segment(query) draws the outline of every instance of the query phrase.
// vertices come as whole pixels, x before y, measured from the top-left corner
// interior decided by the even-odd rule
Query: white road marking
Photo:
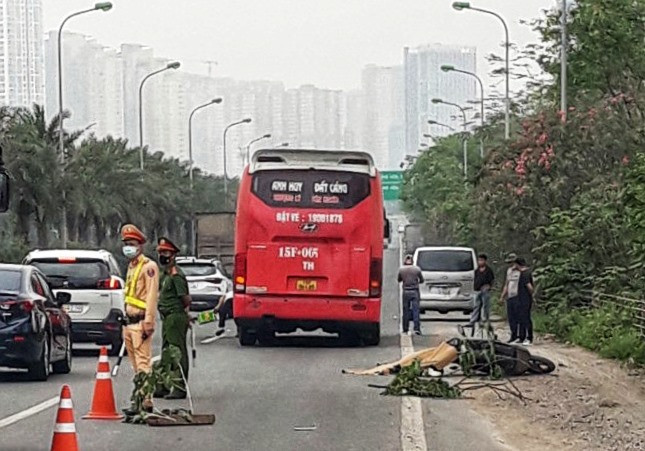
[[[427,447],[425,430],[421,400],[417,397],[401,397],[401,447],[402,451],[424,451],[428,449]],[[414,352],[414,348],[411,336],[401,334],[402,330],[402,320],[403,316],[401,298],[401,290],[399,286],[399,316],[400,320],[399,323],[401,356],[403,357]],[[400,264],[402,264],[403,254],[404,250],[402,240],[402,235],[399,233],[399,256]]]
[[[428,450],[427,446],[422,407],[420,398],[416,397],[402,397],[401,402],[401,447],[402,451],[413,451]],[[415,351],[412,343],[412,337],[405,335],[401,336],[401,355],[405,356]]]
[[[0,420],[0,428],[6,427],[37,414],[58,404],[59,402],[59,396],[56,396],[40,403],[23,411],[17,413],[4,418]],[[160,360],[161,356],[157,355],[152,358],[152,363]],[[103,376],[103,373],[98,373],[97,377],[98,376]]]
[[[59,402],[59,396],[54,396],[56,397],[51,398],[25,410],[4,418],[0,420],[0,428],[6,427],[11,425],[17,422],[37,414],[58,404]]]

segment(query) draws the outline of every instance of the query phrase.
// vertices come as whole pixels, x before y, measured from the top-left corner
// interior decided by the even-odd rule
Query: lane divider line
[[[17,422],[37,414],[45,410],[55,406],[59,403],[59,395],[49,399],[18,413],[11,415],[0,420],[0,429],[11,425]]]
[[[401,398],[401,447],[402,451],[424,451],[428,449],[427,444],[421,399],[417,397],[407,397],[405,396]],[[414,348],[412,337],[408,335],[403,335],[402,330],[403,317],[402,304],[402,295],[401,288],[397,282],[399,297],[399,322],[400,340],[401,358],[414,352]],[[403,253],[404,253],[402,236],[399,233],[399,265],[401,266],[403,262]]]
[[[54,396],[56,397],[51,398],[29,408],[4,418],[0,420],[0,429],[9,426],[27,418],[28,418],[59,404],[59,396]],[[152,358],[152,363],[160,360],[161,356],[157,355]]]

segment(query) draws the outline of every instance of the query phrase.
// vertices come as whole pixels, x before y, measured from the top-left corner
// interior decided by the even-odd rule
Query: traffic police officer
[[[189,324],[188,310],[191,302],[186,277],[182,270],[176,266],[175,261],[176,255],[180,249],[167,238],[161,237],[158,241],[157,251],[159,255],[159,261],[163,269],[160,278],[160,289],[158,307],[162,320],[162,352],[170,346],[176,346],[181,352],[180,368],[173,368],[174,379],[181,382],[169,392],[159,387],[154,396],[159,397],[163,396],[167,399],[182,399],[186,397],[186,389],[182,375],[182,371],[185,378],[188,379],[189,364],[187,346],[187,335]]]
[[[157,264],[151,259],[143,255],[143,247],[146,241],[145,235],[134,225],[129,224],[122,226],[121,235],[123,243],[123,254],[130,260],[127,271],[125,294],[125,301],[126,325],[123,332],[126,349],[135,373],[144,372],[148,373],[151,369],[152,337],[155,327],[159,281],[159,270]],[[152,411],[152,399],[146,399],[143,404],[144,409]]]

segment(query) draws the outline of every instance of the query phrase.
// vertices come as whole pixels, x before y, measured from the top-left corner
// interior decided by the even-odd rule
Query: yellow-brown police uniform
[[[125,312],[128,319],[128,324],[124,329],[124,339],[129,358],[132,364],[135,374],[139,372],[147,372],[151,371],[152,347],[152,338],[147,336],[144,340],[144,323],[147,329],[154,329],[156,321],[157,304],[159,283],[159,270],[157,264],[151,259],[144,255],[140,255],[129,263],[127,272],[125,296]],[[122,229],[121,234],[122,240],[135,240],[142,244],[146,241],[145,235],[136,227],[132,225],[125,225]]]

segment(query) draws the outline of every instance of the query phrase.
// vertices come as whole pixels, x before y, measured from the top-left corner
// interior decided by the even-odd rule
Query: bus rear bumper
[[[380,322],[381,311],[381,300],[377,298],[343,299],[326,298],[302,298],[263,296],[236,295],[233,304],[235,322],[239,326],[253,329],[262,328],[269,326],[277,332],[291,332],[298,328],[308,331],[320,328],[331,332],[343,329],[363,329]]]

